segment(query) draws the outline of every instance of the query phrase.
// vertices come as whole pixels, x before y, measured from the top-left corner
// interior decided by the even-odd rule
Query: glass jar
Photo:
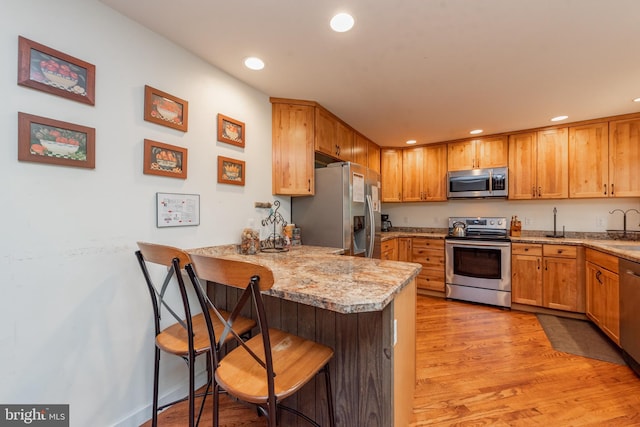
[[[240,248],[240,253],[243,254],[252,255],[258,253],[260,249],[260,240],[259,231],[255,229],[248,227],[243,230],[242,232]]]

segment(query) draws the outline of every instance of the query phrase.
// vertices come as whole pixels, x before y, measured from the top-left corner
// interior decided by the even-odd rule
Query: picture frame
[[[245,182],[246,169],[244,161],[221,156],[218,156],[218,175],[217,173],[218,183],[228,184],[244,186]]]
[[[217,135],[218,141],[241,147],[245,147],[245,123],[221,114],[218,114],[218,118]]]
[[[93,128],[25,113],[18,112],[18,160],[23,161],[95,169],[95,129]]]
[[[188,101],[182,99],[147,85],[145,85],[144,120],[154,123],[172,128],[185,132],[188,130]]]
[[[187,226],[196,226],[200,224],[200,194],[163,193],[159,192],[156,195],[156,224],[157,228]]]
[[[26,38],[19,36],[18,43],[18,85],[28,87],[75,101],[95,106],[95,77],[96,69],[94,65]]]
[[[143,174],[158,175],[174,178],[187,179],[188,154],[188,150],[185,148],[147,139],[144,139],[144,149]]]

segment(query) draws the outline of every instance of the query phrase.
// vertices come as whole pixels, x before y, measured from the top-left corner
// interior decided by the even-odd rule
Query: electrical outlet
[[[605,226],[604,222],[604,218],[600,216],[597,216],[596,219],[596,227],[600,227],[601,228]]]
[[[404,216],[406,217],[403,217],[403,222],[404,224],[408,224],[408,217]]]
[[[524,223],[527,227],[528,226],[532,225],[533,221],[531,218],[525,217],[525,219]]]

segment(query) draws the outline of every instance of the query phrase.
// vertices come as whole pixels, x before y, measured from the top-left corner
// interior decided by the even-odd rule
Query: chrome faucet
[[[627,231],[627,213],[631,211],[635,211],[636,213],[640,214],[640,211],[632,208],[625,211],[621,209],[615,209],[611,211],[609,211],[609,214],[613,214],[618,211],[622,213],[623,215],[623,235],[626,235]]]

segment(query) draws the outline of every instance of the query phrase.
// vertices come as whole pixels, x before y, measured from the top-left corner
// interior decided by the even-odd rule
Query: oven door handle
[[[511,244],[510,242],[483,241],[472,242],[466,241],[460,241],[446,240],[445,244],[452,247],[455,246],[473,248],[481,248],[481,249],[490,247],[491,248],[509,248]]]

